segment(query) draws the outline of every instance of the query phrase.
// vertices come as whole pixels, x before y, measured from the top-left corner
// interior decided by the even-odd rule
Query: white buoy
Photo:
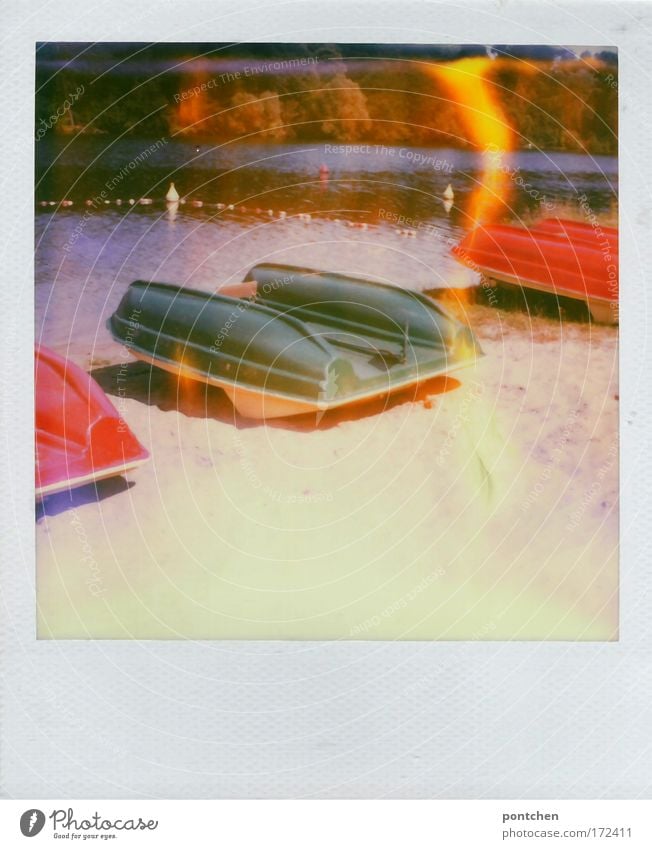
[[[451,210],[453,206],[453,201],[449,199],[447,199],[443,201],[443,206],[446,213],[450,213]]]
[[[449,200],[453,200],[455,196],[454,193],[453,189],[451,184],[449,183],[443,193],[443,195],[444,199]]]
[[[167,193],[165,198],[167,202],[172,203],[178,202],[180,198],[178,191],[176,190],[174,182],[171,182]]]
[[[132,198],[130,198],[128,202],[129,202],[130,205],[134,205],[135,204],[135,200]]]

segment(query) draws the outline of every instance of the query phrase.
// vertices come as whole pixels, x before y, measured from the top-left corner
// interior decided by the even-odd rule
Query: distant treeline
[[[459,59],[465,49],[441,48],[408,47],[301,45],[208,46],[204,45],[45,45],[37,50],[36,134],[39,139],[50,133],[87,132],[157,136],[182,136],[200,139],[291,142],[322,141],[465,147],[470,145],[458,105],[437,79],[425,72],[426,62]],[[490,64],[487,76],[497,103],[514,130],[519,146],[615,155],[617,148],[617,102],[618,74],[616,54],[608,52],[578,57],[544,53],[515,58],[505,47],[503,60]]]

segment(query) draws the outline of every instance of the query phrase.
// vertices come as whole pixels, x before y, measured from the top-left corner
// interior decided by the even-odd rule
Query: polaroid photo
[[[636,106],[651,68],[635,18],[650,23],[650,6],[615,2],[554,4],[555,16],[534,5],[415,3],[410,24],[397,5],[316,7],[214,9],[202,27],[167,2],[132,17],[127,3],[100,7],[93,27],[76,20],[71,3],[49,4],[30,22],[13,9],[19,37],[3,58],[21,79],[5,201],[5,266],[16,282],[5,290],[7,433],[6,511],[12,540],[3,567],[7,600],[5,722],[3,782],[11,795],[65,794],[288,797],[623,795],[650,784],[639,761],[626,768],[639,739],[634,732],[606,755],[599,742],[637,707],[622,690],[648,653],[641,596],[651,585],[640,558],[642,441],[649,401],[645,273],[649,108]],[[28,673],[44,685],[20,702]],[[247,745],[254,725],[261,748]],[[71,746],[69,763],[54,756]]]
[[[612,640],[618,636],[618,52],[614,46],[214,43],[53,42],[36,44],[35,167],[35,375],[37,630],[41,639]]]

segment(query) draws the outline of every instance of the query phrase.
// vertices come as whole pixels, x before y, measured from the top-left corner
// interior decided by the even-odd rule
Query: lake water
[[[258,262],[287,263],[366,276],[421,290],[476,283],[473,274],[453,260],[449,248],[462,237],[469,222],[469,202],[480,177],[482,160],[478,153],[448,149],[363,146],[351,151],[325,144],[213,146],[184,141],[148,139],[111,140],[104,137],[52,138],[37,144],[36,181],[35,269],[37,338],[83,365],[121,359],[123,352],[110,338],[104,324],[131,281],[138,278],[172,282],[206,290],[240,279]],[[509,216],[515,218],[541,210],[541,199],[561,205],[574,205],[583,193],[596,213],[612,210],[617,196],[617,159],[532,151],[516,153],[503,163],[531,187],[531,195],[510,180]],[[170,207],[164,199],[170,181],[174,181],[185,203]],[[441,196],[449,182],[455,190],[454,206],[447,209]],[[144,197],[153,199],[152,205],[128,204]],[[328,179],[319,178],[322,162],[328,166]],[[74,202],[70,208],[57,207],[64,198]],[[95,197],[98,201],[93,207],[84,204]]]

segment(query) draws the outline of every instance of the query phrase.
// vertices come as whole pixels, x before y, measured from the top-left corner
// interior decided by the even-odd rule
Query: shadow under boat
[[[135,486],[134,482],[126,479],[122,476],[115,476],[110,478],[103,479],[81,486],[72,486],[68,489],[44,496],[36,503],[35,514],[37,522],[48,516],[55,516],[70,510],[76,509],[91,503],[98,503],[118,494],[125,492]]]
[[[246,417],[239,414],[224,391],[210,384],[178,378],[154,366],[140,362],[135,362],[125,365],[104,366],[94,369],[90,374],[107,394],[117,396],[120,385],[120,398],[132,399],[165,411],[174,411],[191,418],[210,418],[231,424],[240,430],[264,426],[301,431],[326,430],[342,423],[376,416],[407,403],[420,403],[429,406],[434,398],[460,388],[460,381],[453,377],[441,375],[392,393],[349,405],[345,405],[329,411],[260,420]]]
[[[564,321],[571,321],[583,324],[593,322],[588,305],[579,300],[504,283],[499,280],[481,275],[481,284],[463,289],[449,288],[428,289],[427,294],[436,299],[450,305],[452,309],[462,314],[469,308],[476,305],[502,310],[508,313],[522,314],[557,322]]]
[[[222,395],[197,390],[198,383],[223,389],[241,419],[273,420],[307,416],[324,420],[337,411],[339,420],[360,416],[363,409],[383,409],[406,392],[436,394],[444,387],[459,385],[441,380],[451,372],[476,361],[483,353],[469,328],[421,293],[354,277],[280,265],[265,264],[253,267],[244,282],[209,293],[166,284],[134,281],[107,324],[113,336],[142,362],[166,371],[175,378],[177,410],[180,401],[196,415],[222,415]],[[160,380],[152,370],[132,373],[145,375],[148,402],[160,395]],[[125,380],[121,381],[120,394],[125,392]],[[424,385],[436,379],[436,383],[424,390]],[[228,420],[237,419],[232,410]]]

